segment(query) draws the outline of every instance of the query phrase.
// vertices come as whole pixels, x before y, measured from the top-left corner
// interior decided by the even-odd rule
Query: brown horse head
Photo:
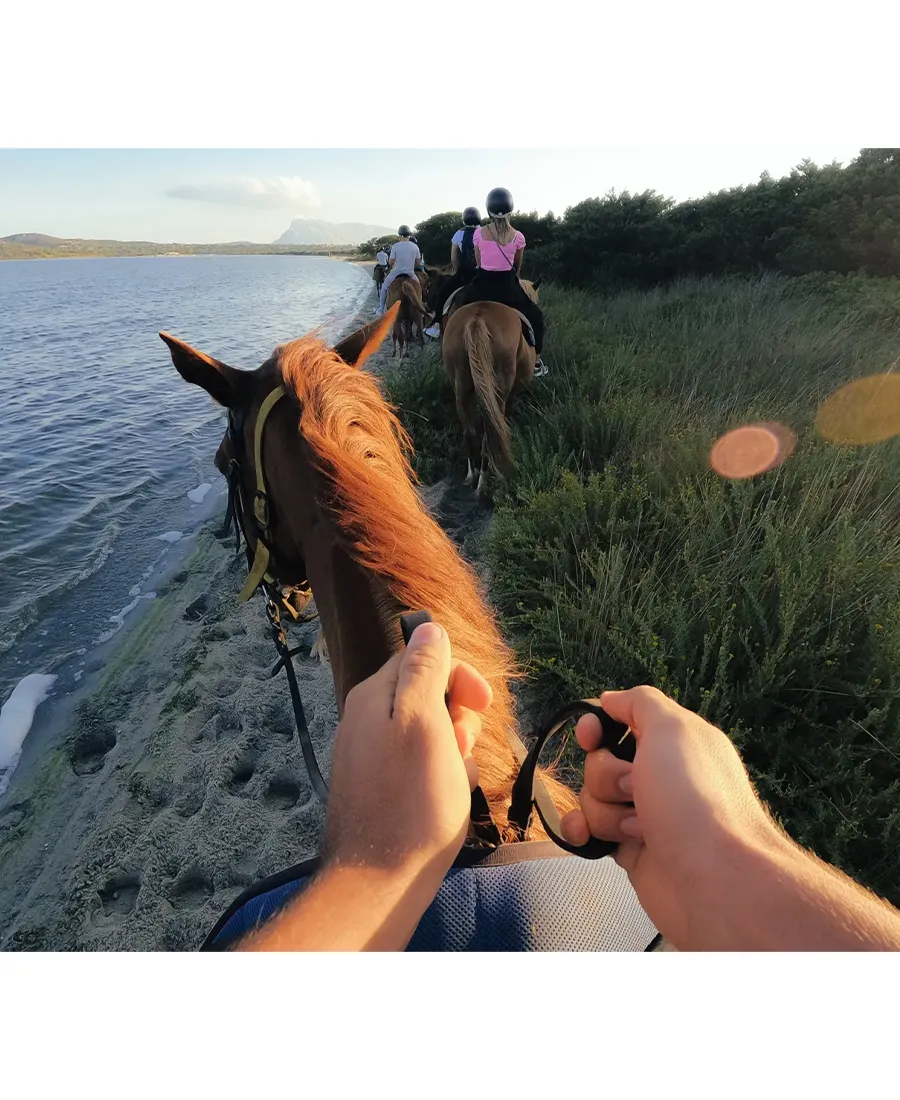
[[[227,478],[233,461],[240,464],[244,500],[254,500],[257,482],[254,447],[255,423],[263,400],[280,382],[280,361],[284,348],[279,348],[255,371],[237,370],[167,333],[161,331],[160,336],[169,348],[175,367],[185,380],[202,388],[219,404],[227,408],[241,443],[241,454],[235,454],[230,430],[226,431],[214,457],[214,465]],[[283,585],[303,585],[307,580],[304,556],[291,527],[275,513],[269,533],[274,567]],[[396,307],[379,320],[352,334],[334,348],[334,354],[349,366],[360,367],[380,346],[396,315]],[[243,532],[252,555],[256,552],[257,532],[254,523],[245,523]],[[273,475],[267,466],[264,473],[268,482]]]
[[[525,292],[532,302],[538,305],[538,290],[542,281],[542,276],[538,276],[534,281],[520,279],[520,284]]]
[[[424,506],[416,490],[409,461],[410,441],[371,373],[357,369],[379,345],[395,320],[395,310],[330,349],[310,336],[282,346],[256,371],[238,371],[163,333],[180,374],[241,417],[244,451],[252,456],[256,419],[264,399],[279,385],[287,395],[273,406],[266,423],[261,452],[271,519],[273,573],[285,584],[302,573],[311,585],[329,649],[339,712],[351,687],[379,669],[402,644],[398,616],[408,609],[427,609],[447,629],[455,656],[471,663],[487,678],[495,695],[475,751],[483,789],[499,827],[504,831],[516,761],[508,738],[516,725],[510,683],[515,668],[474,572]],[[563,813],[577,804],[574,794],[549,776],[544,779],[554,801]],[[248,500],[256,488],[255,469],[242,470]],[[216,458],[220,471],[229,460],[224,441]],[[532,835],[544,835],[536,823]]]

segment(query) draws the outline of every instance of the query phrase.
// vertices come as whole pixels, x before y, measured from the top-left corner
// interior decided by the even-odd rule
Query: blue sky
[[[332,221],[356,221],[393,227],[402,221],[416,223],[430,214],[471,204],[482,206],[488,189],[500,185],[510,188],[519,209],[562,214],[568,205],[612,189],[636,191],[651,187],[678,200],[756,180],[764,169],[780,176],[806,156],[821,164],[835,159],[845,163],[858,153],[858,146],[808,147],[801,140],[787,146],[613,148],[561,150],[385,150],[381,149],[247,150],[0,150],[0,236],[25,231],[61,236],[207,243],[233,240],[272,241],[298,216],[314,217]]]

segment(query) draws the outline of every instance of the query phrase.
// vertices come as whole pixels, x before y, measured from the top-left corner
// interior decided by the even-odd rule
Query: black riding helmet
[[[488,194],[486,202],[487,212],[490,217],[497,217],[511,214],[514,208],[511,194],[506,188],[495,188]]]
[[[469,227],[479,225],[481,221],[481,215],[477,208],[470,206],[463,211],[462,218],[463,225]]]
[[[411,231],[409,226],[404,224],[399,227],[398,232],[398,236],[403,237],[411,237]]]

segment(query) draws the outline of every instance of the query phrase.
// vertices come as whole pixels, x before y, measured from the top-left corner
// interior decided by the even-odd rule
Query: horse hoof
[[[316,660],[320,663],[329,663],[329,657],[327,643],[324,634],[320,631],[313,646],[310,651],[310,658]]]

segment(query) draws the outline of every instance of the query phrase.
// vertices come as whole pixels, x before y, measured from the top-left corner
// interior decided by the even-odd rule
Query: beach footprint
[[[0,812],[0,834],[6,830],[15,828],[24,821],[28,814],[30,809],[30,804],[28,800],[18,803],[14,803]]]
[[[306,793],[295,776],[286,772],[281,772],[272,778],[267,785],[263,797],[266,804],[276,809],[283,810],[292,809],[301,799],[305,801],[308,796],[308,789]]]
[[[134,909],[141,886],[141,875],[132,873],[120,873],[109,878],[103,887],[97,891],[103,916],[107,918],[125,919]]]
[[[210,609],[211,603],[210,597],[208,593],[204,593],[197,598],[188,605],[183,613],[182,618],[186,621],[197,621],[201,620],[206,616]]]
[[[215,892],[212,882],[208,875],[196,868],[192,868],[183,874],[175,883],[169,896],[170,901],[175,909],[189,909],[201,907]]]
[[[117,740],[112,724],[100,722],[82,730],[68,743],[67,752],[74,774],[81,776],[87,776],[95,774],[103,768],[108,753],[115,747]]]
[[[256,749],[250,748],[241,753],[235,762],[227,786],[235,793],[241,794],[255,773],[257,762],[260,756]]]

